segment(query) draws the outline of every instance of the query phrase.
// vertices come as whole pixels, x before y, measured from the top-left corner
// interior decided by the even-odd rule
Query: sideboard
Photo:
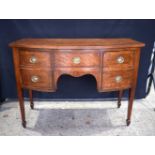
[[[138,72],[140,56],[140,49],[145,46],[145,44],[131,39],[126,38],[104,39],[41,39],[22,39],[11,43],[10,45],[13,49],[13,55],[15,74],[16,78],[19,103],[23,127],[26,127],[25,110],[24,106],[23,89],[29,89],[30,106],[33,110],[34,106],[33,101],[32,91],[51,92],[56,91],[57,87],[57,82],[59,77],[64,74],[70,75],[74,77],[84,76],[82,75],[90,74],[95,77],[97,84],[97,90],[100,92],[119,91],[118,102],[118,107],[120,107],[123,90],[129,89],[129,99],[127,117],[126,123],[129,125],[131,121],[131,116],[133,103],[136,87]]]

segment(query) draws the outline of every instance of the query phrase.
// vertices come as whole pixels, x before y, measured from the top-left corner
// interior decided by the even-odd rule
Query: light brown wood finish
[[[118,100],[117,107],[120,108],[121,104],[121,102],[123,94],[123,90],[121,90],[119,91]]]
[[[31,109],[34,109],[33,97],[32,90],[29,90],[30,105]]]
[[[102,81],[102,89],[105,90],[117,90],[129,88],[131,85],[133,76],[133,72],[134,71],[130,70],[121,71],[123,70],[118,70],[116,71],[109,71],[103,72]]]
[[[127,119],[127,125],[129,125],[131,120],[131,115],[137,80],[139,63],[140,49],[145,44],[129,39],[24,39],[11,43],[10,45],[14,50],[14,62],[17,85],[18,94],[20,106],[22,121],[23,126],[26,127],[24,104],[22,92],[22,88],[25,88],[29,90],[30,101],[30,105],[33,110],[33,103],[32,90],[43,91],[48,92],[52,92],[56,91],[57,87],[57,83],[60,76],[66,74],[75,77],[84,76],[82,75],[90,74],[94,76],[96,80],[97,86],[97,90],[100,92],[115,91],[119,91],[118,104],[120,108],[122,95],[124,89],[130,89],[129,102],[128,112]]]
[[[87,50],[60,50],[62,51],[58,50],[60,51],[55,51],[55,66],[58,67],[99,67],[100,63],[100,55],[99,51]],[[79,61],[78,63],[74,62],[77,58]]]
[[[26,123],[25,112],[24,99],[23,97],[22,86],[20,73],[19,62],[19,52],[17,48],[13,48],[13,55],[14,63],[15,73],[17,86],[17,90],[19,101],[19,105],[21,114],[22,122],[23,127],[26,127]]]
[[[44,49],[43,53],[40,49],[40,51],[38,50],[20,50],[19,54],[19,58],[20,66],[27,66],[34,67],[32,66],[37,67],[37,66],[40,67],[51,67],[51,61],[49,52],[46,52]]]
[[[91,68],[86,68],[82,67],[84,68],[71,68],[73,69],[69,68],[57,68],[54,72],[54,86],[56,91],[57,87],[57,82],[60,76],[63,75],[70,75],[74,77],[78,77],[88,74],[90,74],[94,76],[96,80],[97,84],[97,90],[100,92],[102,92],[101,83],[101,74],[99,69]]]
[[[49,70],[43,69],[45,70],[39,69],[34,69],[28,68],[30,69],[21,69],[20,72],[21,72],[22,86],[25,88],[29,88],[33,89],[42,88],[49,89],[51,88],[52,90],[52,81],[51,72]]]
[[[128,108],[127,119],[126,121],[128,126],[130,125],[131,121],[131,116],[133,104],[135,94],[137,82],[138,74],[139,65],[140,55],[140,49],[136,49],[134,52],[134,64],[133,79],[132,84],[130,89],[129,90],[129,101]]]
[[[103,63],[104,66],[104,70],[117,70],[121,69],[121,70],[125,69],[123,70],[129,69],[133,69],[133,65],[134,61],[133,62],[134,52],[130,51],[114,51],[112,52],[105,52],[103,56],[104,62],[103,60],[104,65]],[[121,60],[122,58],[122,62]]]
[[[95,38],[97,39],[91,38],[93,39],[88,38],[82,39],[48,39],[33,39],[29,38],[31,39],[22,39],[14,42],[10,44],[11,47],[26,48],[31,49],[29,48],[36,49],[75,49],[99,49],[99,50],[104,48],[105,49],[111,49],[116,48],[114,49],[123,48],[136,48],[143,47],[144,45],[143,43],[127,38],[120,38],[115,39],[111,38],[107,39]]]

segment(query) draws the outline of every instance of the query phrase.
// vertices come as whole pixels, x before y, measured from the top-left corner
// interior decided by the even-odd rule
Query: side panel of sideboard
[[[102,90],[103,92],[121,90],[126,89],[131,87],[132,79],[133,81],[133,77],[134,71],[133,73],[134,67],[134,51],[137,49],[130,48],[126,49],[126,48],[124,49],[116,49],[105,51],[103,53],[103,59],[102,78]]]

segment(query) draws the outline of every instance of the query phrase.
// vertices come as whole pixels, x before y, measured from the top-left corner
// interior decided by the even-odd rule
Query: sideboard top
[[[131,39],[125,38],[118,38],[100,39],[95,38],[93,39],[74,39],[76,38],[70,39],[53,39],[55,38],[49,39],[50,38],[45,39],[41,38],[36,39],[32,38],[34,39],[29,38],[31,39],[24,39],[18,40],[8,45],[11,47],[29,48],[36,48],[53,49],[70,49],[89,48],[99,49],[102,48],[106,49],[109,48],[120,48],[137,47],[144,47],[145,45],[145,44]]]

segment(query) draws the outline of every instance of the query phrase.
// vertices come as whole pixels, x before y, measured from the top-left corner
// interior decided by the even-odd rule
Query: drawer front
[[[46,72],[46,70],[36,69],[21,69],[21,73],[22,81],[23,86],[29,88],[46,88],[50,89],[51,87],[52,79],[51,72],[47,70]]]
[[[103,61],[103,65],[105,70],[113,70],[126,69],[133,68],[134,57],[134,53],[131,51],[120,51],[118,52],[105,52],[103,58],[104,56]]]
[[[110,71],[112,72],[108,71],[103,73],[102,80],[102,89],[111,89],[109,90],[115,89],[113,90],[118,89],[129,88],[131,85],[133,76],[131,75],[133,75],[133,71],[132,70],[128,70],[126,71]]]
[[[43,51],[44,52],[38,51],[28,51],[24,50],[26,51],[20,51],[19,54],[19,59],[20,65],[25,66],[35,66],[50,67],[51,62],[50,59],[50,53]]]
[[[80,51],[74,50],[70,52],[61,51],[59,52],[55,52],[55,63],[56,67],[95,67],[100,65],[100,59],[99,52],[87,51],[82,50]]]

